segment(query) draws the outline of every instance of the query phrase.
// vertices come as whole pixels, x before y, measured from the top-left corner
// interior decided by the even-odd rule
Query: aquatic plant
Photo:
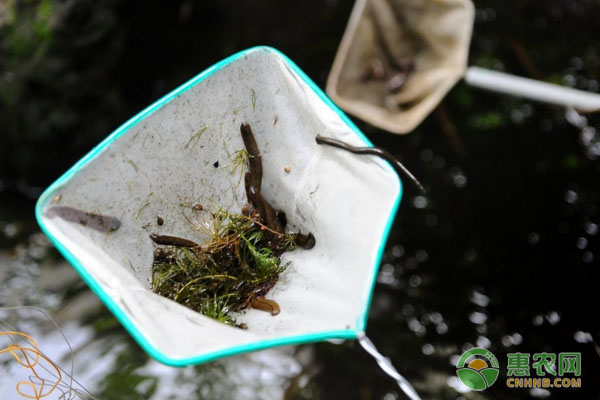
[[[156,248],[154,255],[152,282],[153,291],[223,323],[236,324],[231,312],[238,311],[253,305],[256,300],[265,295],[273,286],[289,263],[282,263],[280,256],[283,252],[295,249],[294,235],[277,233],[268,229],[261,223],[246,215],[229,213],[221,208],[211,213],[210,232],[211,236],[208,242],[202,246],[184,247],[176,243]]]

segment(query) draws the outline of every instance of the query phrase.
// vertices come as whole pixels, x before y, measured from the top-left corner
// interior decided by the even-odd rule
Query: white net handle
[[[410,400],[422,400],[410,383],[397,371],[388,358],[384,357],[376,348],[370,339],[364,334],[358,337],[358,341],[365,351],[371,355],[375,359],[382,370],[388,375],[396,381],[400,388]]]

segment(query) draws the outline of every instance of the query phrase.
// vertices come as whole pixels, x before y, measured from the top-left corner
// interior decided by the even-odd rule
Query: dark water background
[[[567,123],[562,109],[477,90],[459,83],[425,122],[408,136],[394,136],[356,121],[374,143],[395,153],[430,190],[425,198],[408,185],[387,248],[373,300],[367,333],[426,399],[600,398],[596,380],[600,367],[599,284],[600,138],[591,131],[583,133]],[[65,330],[76,349],[76,375],[97,397],[111,399],[182,398],[391,399],[402,398],[396,387],[355,343],[305,345],[232,358],[198,367],[174,370],[151,362],[39,232],[33,217],[34,201],[43,189],[120,124],[148,104],[222,58],[254,45],[270,45],[286,53],[322,88],[352,7],[352,1],[169,1],[16,0],[0,2],[0,282],[0,306],[33,305],[49,310]],[[599,1],[476,0],[477,12],[469,63],[597,92],[600,78]],[[582,352],[582,389],[507,389],[504,379],[507,352]],[[485,392],[459,393],[453,363],[458,355],[473,345],[489,348],[499,359],[502,373],[497,383]],[[0,316],[50,335],[40,317],[7,313]],[[10,385],[10,358],[0,359],[0,388]],[[591,126],[600,129],[600,116],[588,115]],[[64,347],[58,339],[45,336],[49,343]]]

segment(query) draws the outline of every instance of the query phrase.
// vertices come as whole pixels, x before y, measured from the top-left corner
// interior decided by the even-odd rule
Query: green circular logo
[[[474,348],[465,352],[460,358],[456,365],[458,377],[463,384],[473,390],[483,390],[491,386],[497,380],[499,373],[499,365],[495,356],[488,350],[481,348]]]

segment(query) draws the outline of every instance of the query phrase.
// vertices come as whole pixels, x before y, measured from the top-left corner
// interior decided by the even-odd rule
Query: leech
[[[247,199],[252,208],[258,212],[260,220],[268,226],[267,222],[266,209],[266,205],[264,200],[255,186],[252,185],[252,173],[249,171],[244,175],[245,187]]]
[[[201,247],[198,244],[190,240],[174,236],[164,235],[159,235],[152,233],[150,236],[151,240],[160,245],[166,245],[178,247]]]
[[[346,150],[356,154],[365,154],[379,156],[392,164],[396,169],[399,172],[415,184],[424,195],[426,192],[423,186],[394,156],[385,150],[375,147],[355,147],[337,139],[316,135],[316,142],[319,144],[324,144]]]
[[[262,210],[263,209],[265,221],[265,225],[269,228],[279,233],[283,233],[284,227],[282,227],[277,218],[275,210],[272,207],[262,196],[262,195],[259,191],[255,191],[255,197],[259,204],[263,206]],[[259,206],[259,210],[261,209]]]
[[[248,123],[242,123],[240,129],[246,150],[248,153],[249,169],[244,176],[244,181],[246,194],[249,205],[246,208],[246,212],[253,208],[258,213],[260,223],[264,224],[268,230],[283,236],[287,223],[287,219],[284,213],[276,210],[265,200],[261,193],[262,169],[262,159],[253,133]],[[296,245],[305,249],[311,249],[315,244],[315,238],[311,233],[304,235],[299,232],[296,236],[295,241]]]
[[[241,123],[240,129],[243,141],[249,156],[248,158],[249,170],[251,179],[251,183],[259,193],[261,189],[262,173],[262,159],[256,140],[249,124],[245,123]]]
[[[272,316],[274,316],[280,313],[280,309],[278,304],[275,301],[266,299],[262,296],[258,296],[253,299],[250,305],[251,308],[258,309],[264,311],[270,312]]]
[[[122,223],[115,217],[82,211],[68,206],[53,206],[46,211],[45,214],[48,218],[58,217],[67,221],[81,224],[83,226],[105,233],[112,232],[118,230]]]
[[[246,194],[249,202],[258,212],[262,221],[269,228],[279,233],[283,233],[284,226],[282,227],[276,217],[276,212],[272,207],[263,197],[261,193],[262,173],[262,159],[253,133],[248,123],[242,123],[240,129],[245,146],[248,153],[249,171],[244,175],[244,179]]]

